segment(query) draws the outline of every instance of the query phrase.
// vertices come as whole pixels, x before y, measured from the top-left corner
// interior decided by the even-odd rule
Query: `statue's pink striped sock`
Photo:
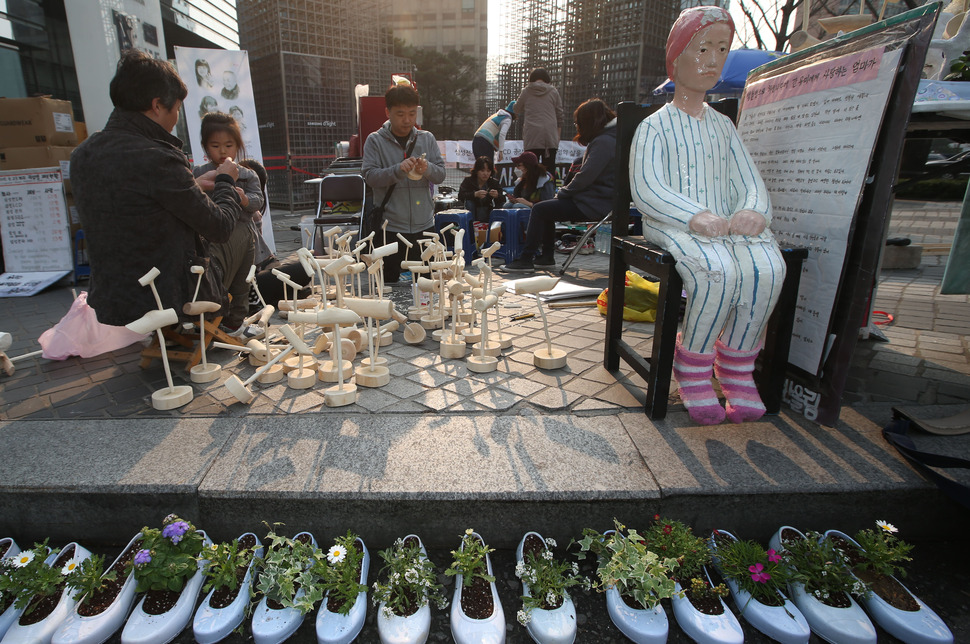
[[[765,412],[765,408],[752,377],[755,360],[761,349],[760,345],[751,351],[743,351],[729,348],[719,340],[715,344],[716,357],[714,365],[714,371],[727,400],[726,407],[727,418],[735,423],[749,422],[759,419]]]
[[[673,365],[673,375],[677,381],[681,398],[692,420],[698,424],[709,425],[718,424],[725,419],[725,411],[721,406],[711,383],[712,371],[715,355],[688,352],[682,345],[680,333],[678,334]]]

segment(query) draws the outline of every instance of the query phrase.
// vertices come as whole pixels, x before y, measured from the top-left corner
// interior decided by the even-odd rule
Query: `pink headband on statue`
[[[721,22],[726,24],[730,27],[732,40],[735,32],[735,26],[730,15],[725,9],[714,6],[701,6],[684,10],[672,26],[666,44],[666,70],[669,78],[673,78],[673,68],[674,62],[686,48],[694,36],[703,29],[713,24]]]

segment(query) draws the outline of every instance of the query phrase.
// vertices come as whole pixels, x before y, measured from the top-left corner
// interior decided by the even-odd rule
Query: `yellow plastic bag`
[[[659,289],[659,282],[651,282],[638,274],[627,270],[625,277],[625,283],[623,319],[629,321],[655,322],[656,318]],[[601,314],[607,315],[608,289],[604,289],[597,299],[597,307]]]

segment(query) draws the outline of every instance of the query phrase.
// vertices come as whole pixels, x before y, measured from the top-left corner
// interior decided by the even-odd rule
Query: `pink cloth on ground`
[[[82,292],[74,301],[68,312],[55,326],[41,334],[38,341],[43,349],[43,357],[52,360],[64,360],[74,355],[86,358],[125,347],[145,339],[146,335],[133,332],[123,326],[106,325],[98,322],[95,311],[87,303],[87,292]]]

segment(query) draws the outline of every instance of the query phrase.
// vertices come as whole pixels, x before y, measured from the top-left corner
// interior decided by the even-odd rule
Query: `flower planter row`
[[[102,644],[123,626],[122,644],[168,644],[192,621],[195,638],[201,644],[217,643],[243,624],[255,582],[252,559],[234,601],[219,609],[211,604],[214,588],[195,610],[207,563],[204,550],[196,569],[171,609],[157,616],[145,611],[145,596],[138,600],[134,575],[129,575],[112,603],[100,615],[82,617],[68,588],[62,591],[53,612],[36,624],[21,625],[22,612],[11,603],[0,616],[0,644]],[[744,590],[736,579],[722,573],[718,550],[737,538],[725,531],[717,531],[708,541],[713,557],[712,565],[724,579],[739,614],[755,628],[778,642],[795,644],[808,643],[812,630],[825,641],[875,643],[877,638],[870,617],[890,634],[908,644],[945,644],[954,640],[952,634],[935,612],[901,586],[919,608],[901,611],[874,593],[861,595],[846,608],[831,607],[805,591],[802,583],[788,583],[786,596],[779,592],[779,606],[766,605]],[[712,616],[695,608],[678,583],[671,598],[672,613],[683,631],[697,643],[742,643],[745,637],[739,622],[721,599],[721,614]],[[463,575],[457,574],[450,612],[451,632],[456,644],[498,644],[505,641],[506,621],[494,581],[490,582],[493,611],[487,618],[470,618],[462,607]],[[621,632],[636,643],[663,644],[668,634],[668,617],[659,602],[650,609],[630,608],[614,585],[605,588],[608,614]],[[533,609],[524,624],[533,640],[541,644],[571,644],[576,638],[576,608],[564,590],[561,605],[551,610]],[[330,612],[325,597],[316,614],[316,634],[320,644],[349,644],[360,634],[366,614],[366,592],[360,592],[347,615]],[[278,644],[298,631],[306,615],[293,608],[272,608],[263,597],[252,612],[252,631],[255,644]],[[430,635],[431,612],[426,599],[417,612],[401,618],[380,607],[378,614],[378,629],[382,644],[424,643]],[[50,566],[61,553],[73,548],[72,562],[81,562],[92,554],[75,542],[49,555],[45,561]],[[13,565],[21,551],[12,539],[0,539],[5,565]],[[356,539],[363,556],[359,583],[366,585],[371,559],[363,540]],[[785,525],[768,542],[774,551],[783,551],[782,531],[800,532]],[[523,561],[523,546],[531,533],[526,533],[516,550],[517,574]],[[830,530],[824,537],[837,537],[862,548],[846,534]],[[255,555],[262,558],[263,548],[255,534],[247,533],[256,543]],[[486,574],[493,574],[486,547],[484,558]],[[122,554],[143,538],[140,532],[129,543]],[[484,546],[484,539],[469,530],[467,534]],[[523,595],[531,597],[531,589],[523,579]],[[421,556],[426,559],[427,552],[416,536],[410,534],[420,545]],[[751,565],[752,579],[763,573]],[[308,533],[301,533],[316,547],[316,540]],[[702,572],[710,584],[711,576],[705,568]],[[200,530],[208,547],[211,543]]]

